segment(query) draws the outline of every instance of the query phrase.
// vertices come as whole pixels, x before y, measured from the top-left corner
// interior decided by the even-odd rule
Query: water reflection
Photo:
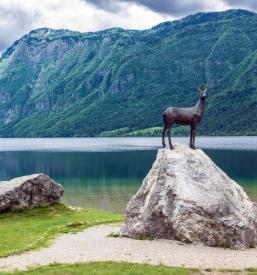
[[[65,186],[65,193],[63,201],[74,206],[95,207],[114,211],[123,212],[128,201],[131,197],[138,189],[143,179],[150,168],[156,156],[156,150],[150,150],[144,151],[93,152],[46,152],[28,151],[0,152],[0,176],[1,180],[7,180],[18,176],[35,173],[44,172]],[[229,175],[242,185],[253,199],[257,201],[257,151],[218,150],[204,150],[215,162],[219,166]]]
[[[237,179],[257,179],[257,152],[253,151],[249,151],[227,150],[204,150],[207,155],[219,166],[228,174],[232,177],[233,177]]]
[[[126,203],[137,190],[143,178],[151,166],[157,151],[150,151],[106,152],[36,152],[32,151],[28,152],[17,152],[0,152],[0,163],[1,161],[0,176],[1,180],[7,180],[18,176],[42,172],[47,174],[65,186],[65,192],[63,201],[74,206],[95,207],[120,212],[124,211]]]
[[[1,163],[0,174],[0,179],[7,179],[18,176],[38,172],[44,172],[55,178],[104,178],[123,177],[127,178],[132,177],[142,177],[151,165],[156,154],[156,151],[147,151],[109,152],[31,152],[0,152],[0,159]]]

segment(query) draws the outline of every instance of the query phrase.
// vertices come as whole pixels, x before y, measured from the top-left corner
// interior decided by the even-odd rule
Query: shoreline
[[[82,138],[72,137],[70,138],[0,138],[0,152],[28,151],[51,152],[109,152],[130,151],[155,150],[162,147],[161,144],[161,137],[89,137]],[[218,136],[197,136],[196,143],[197,148],[205,149],[226,150],[253,151],[257,151],[257,136],[224,136],[226,137]],[[189,141],[189,136],[184,137],[173,137],[172,140],[175,143],[180,143],[188,145]]]

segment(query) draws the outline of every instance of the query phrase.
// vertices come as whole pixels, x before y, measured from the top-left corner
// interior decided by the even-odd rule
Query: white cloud
[[[229,8],[232,0],[213,0],[211,1],[199,0],[172,0],[155,0],[160,4],[153,6],[153,0],[57,0],[0,0],[0,51],[12,44],[16,40],[33,29],[45,27],[59,29],[63,28],[75,30],[83,32],[90,31],[94,31],[114,27],[121,27],[127,29],[145,29],[164,21],[171,20],[181,17],[184,5],[185,7],[185,14],[196,12],[196,6],[198,11],[217,11],[224,10]],[[170,13],[161,11],[160,2],[167,6],[170,3]],[[194,2],[197,1],[197,5],[193,5]],[[179,10],[176,15],[176,9]]]
[[[113,27],[119,27],[131,29],[143,29],[148,28],[165,20],[172,20],[172,16],[167,16],[156,13],[145,7],[129,3],[120,3],[119,11],[118,13],[114,13],[100,9],[91,4],[81,0],[28,0],[24,1],[20,0],[0,0],[0,48],[5,48],[26,33],[33,29],[44,27],[59,29],[63,28],[75,30],[83,32],[90,31],[95,31]]]

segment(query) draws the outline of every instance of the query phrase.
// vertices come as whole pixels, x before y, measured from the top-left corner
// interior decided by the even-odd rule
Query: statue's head
[[[199,89],[200,94],[200,98],[205,99],[207,96],[207,91],[208,89],[206,85],[201,85]]]

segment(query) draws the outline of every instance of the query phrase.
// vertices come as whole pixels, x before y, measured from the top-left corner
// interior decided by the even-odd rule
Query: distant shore
[[[94,152],[117,151],[155,150],[161,147],[161,137],[138,137],[135,136],[131,137],[110,137],[80,138],[76,137],[70,138],[0,138],[0,152],[9,151],[43,151],[78,152]],[[232,150],[240,150],[257,151],[257,136],[197,136],[196,141],[196,145],[198,148],[205,149]],[[185,136],[183,137],[172,137],[174,143],[189,144],[189,136]]]
[[[127,127],[123,127],[125,128],[121,128],[102,132],[98,135],[96,136],[103,137],[157,137],[161,136],[162,132],[162,127],[152,127],[140,129],[131,129]],[[255,131],[251,131],[247,132],[236,132],[228,133],[210,134],[204,135],[200,131],[199,135],[202,136],[214,136],[212,137],[219,136],[257,136],[257,132]],[[180,126],[172,128],[172,136],[178,137],[182,137],[190,135],[190,127],[186,126]]]

